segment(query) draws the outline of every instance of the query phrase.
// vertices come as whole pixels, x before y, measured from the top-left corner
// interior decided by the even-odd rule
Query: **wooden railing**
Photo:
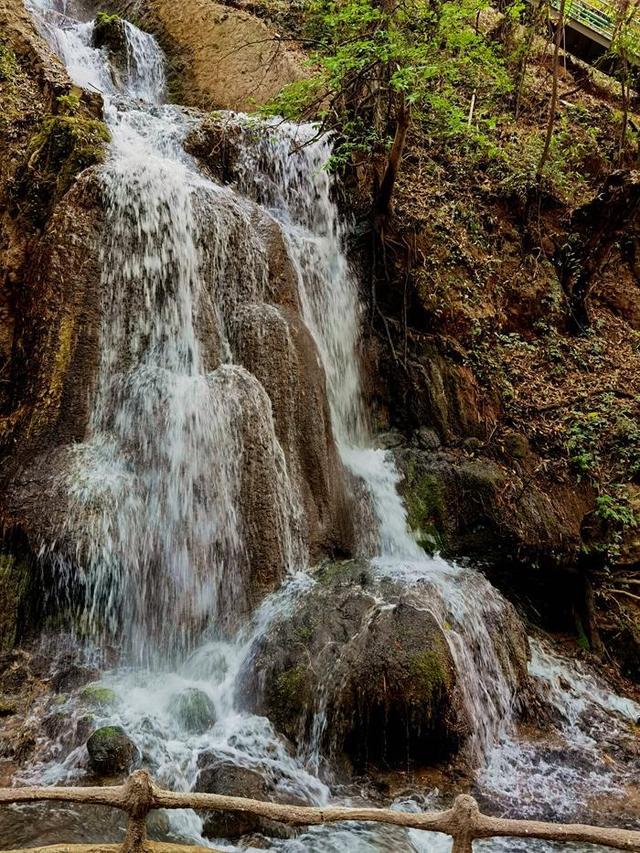
[[[307,807],[279,804],[216,794],[171,792],[157,787],[145,770],[133,773],[124,785],[109,787],[29,787],[0,789],[0,804],[33,803],[47,801],[69,802],[111,807],[125,812],[129,818],[124,843],[117,845],[67,845],[40,849],[49,853],[105,853],[111,851],[122,853],[179,853],[194,853],[202,848],[154,843],[147,840],[146,821],[148,813],[155,809],[190,809],[212,811],[217,810],[254,815],[294,826],[306,826],[347,821],[384,823],[401,827],[443,833],[453,838],[453,853],[471,853],[474,840],[495,837],[531,838],[561,842],[580,842],[600,845],[614,849],[640,852],[640,831],[604,828],[578,824],[559,824],[536,821],[507,819],[488,816],[481,813],[475,799],[466,795],[458,796],[450,809],[431,813],[408,813],[388,809],[333,807]]]

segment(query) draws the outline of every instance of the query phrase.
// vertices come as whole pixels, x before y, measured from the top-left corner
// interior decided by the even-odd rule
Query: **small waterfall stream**
[[[124,662],[100,682],[114,691],[116,702],[96,720],[122,725],[141,748],[145,763],[166,785],[189,790],[197,774],[197,756],[206,750],[262,772],[283,797],[321,805],[336,795],[278,737],[268,720],[235,709],[236,680],[254,638],[311,586],[303,491],[277,429],[272,403],[259,378],[238,358],[238,322],[250,312],[264,328],[283,325],[286,347],[294,344],[282,310],[268,303],[269,265],[264,222],[276,224],[295,276],[295,297],[324,373],[333,431],[342,464],[367,486],[378,528],[376,570],[422,592],[422,600],[446,630],[465,705],[474,726],[469,747],[481,787],[518,812],[521,790],[532,814],[564,785],[566,803],[581,795],[579,779],[560,766],[553,782],[534,744],[521,744],[515,724],[515,678],[501,659],[492,625],[510,606],[479,573],[425,555],[409,533],[393,460],[370,440],[360,384],[358,348],[360,317],[357,283],[345,256],[346,228],[333,199],[331,178],[323,168],[331,153],[331,140],[316,137],[315,128],[272,121],[257,127],[242,116],[227,117],[243,138],[234,187],[220,186],[184,150],[183,142],[197,119],[164,101],[163,57],[153,38],[126,23],[128,66],[116,81],[105,52],[92,46],[93,24],[76,20],[43,2],[30,11],[78,84],[102,92],[112,141],[101,179],[106,214],[105,241],[101,251],[104,316],[101,360],[88,436],[74,451],[67,485],[72,504],[64,536],[75,544],[71,554],[50,546],[64,583],[82,581],[83,601],[79,617],[85,635],[97,642],[120,637]],[[246,571],[252,555],[243,507],[247,486],[241,461],[258,445],[261,453],[261,476],[283,584],[242,624],[251,604]],[[298,839],[274,841],[274,848],[290,851],[446,851],[450,843],[425,833],[401,833],[355,825],[314,829]],[[588,691],[559,689],[556,669],[568,666],[535,644],[531,675],[550,686],[551,699],[565,719],[563,734],[572,747],[596,750],[576,708],[576,694],[588,703]],[[22,780],[51,783],[83,778],[86,758],[84,745],[67,752],[52,742]],[[175,715],[175,696],[194,688],[204,692],[215,708],[217,723],[203,735],[187,732]],[[165,836],[203,842],[200,817],[189,812],[172,814]],[[596,759],[587,794],[616,787],[613,775],[597,771]],[[608,699],[611,713],[630,719],[639,711]],[[70,697],[63,708],[73,722],[85,713]],[[398,800],[397,808],[430,807],[434,800]],[[522,849],[493,842],[481,845],[491,850]]]

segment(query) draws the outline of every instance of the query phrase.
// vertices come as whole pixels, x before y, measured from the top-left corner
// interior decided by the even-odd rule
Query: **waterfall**
[[[126,23],[126,67],[114,75],[106,52],[92,47],[93,23],[71,19],[44,1],[32,7],[34,18],[79,85],[101,92],[112,141],[100,178],[106,220],[101,254],[103,313],[101,356],[87,437],[74,448],[65,483],[71,501],[65,528],[47,548],[58,564],[62,583],[81,586],[79,624],[93,641],[117,642],[123,651],[121,667],[103,677],[117,699],[96,721],[121,724],[138,743],[154,773],[168,786],[189,789],[197,775],[196,755],[210,750],[240,766],[259,769],[283,798],[323,804],[332,793],[279,739],[268,720],[237,711],[233,700],[237,677],[252,641],[310,588],[308,496],[291,434],[299,407],[315,406],[311,420],[322,419],[325,382],[331,420],[318,434],[333,433],[343,467],[366,485],[376,523],[376,572],[403,582],[441,624],[455,662],[462,699],[473,727],[469,750],[493,791],[504,760],[526,776],[536,759],[517,747],[514,713],[516,677],[501,656],[495,626],[516,618],[511,607],[479,573],[424,554],[409,531],[393,458],[370,437],[358,366],[361,318],[357,281],[346,256],[348,227],[336,204],[332,179],[325,169],[332,143],[312,126],[228,116],[228,123],[242,136],[234,186],[219,186],[185,151],[183,143],[197,120],[189,113],[164,102],[164,59],[153,37]],[[424,841],[357,826],[313,830],[298,850],[397,850],[442,849]],[[257,351],[276,340],[279,360],[270,369],[287,373],[304,344],[307,370],[315,370],[313,388],[276,399],[279,376],[269,378]],[[174,713],[176,695],[193,688],[205,693],[216,710],[217,725],[203,735],[185,731]],[[83,745],[61,756],[54,748],[26,778],[48,782],[81,778],[87,759]],[[282,241],[291,278],[288,299],[271,300],[269,256],[274,240]],[[280,588],[255,608],[250,572],[267,574],[265,563],[277,566]],[[171,815],[173,831],[179,836],[200,841],[201,820],[192,813]],[[72,721],[86,713],[70,697],[62,709]],[[538,677],[549,679],[549,662],[538,652]],[[250,628],[236,632],[254,608]],[[319,740],[323,723],[319,717],[312,728]],[[568,701],[555,691],[554,698],[564,708]],[[317,460],[330,444],[319,442]],[[286,423],[275,415],[280,404]]]
[[[347,228],[335,202],[331,177],[325,169],[333,143],[310,125],[295,125],[275,120],[258,125],[242,116],[229,116],[228,122],[241,136],[234,189],[210,181],[182,146],[194,120],[175,107],[163,104],[164,82],[163,57],[152,37],[126,24],[127,71],[114,76],[105,51],[92,47],[93,24],[76,22],[45,7],[35,14],[77,82],[102,92],[112,141],[102,180],[107,222],[101,256],[104,308],[101,359],[89,435],[76,449],[67,487],[73,502],[66,533],[75,544],[74,560],[61,561],[69,578],[81,567],[85,598],[80,620],[89,636],[117,637],[134,662],[174,665],[193,649],[202,630],[250,607],[246,578],[248,561],[242,460],[246,437],[241,425],[248,424],[265,457],[264,470],[271,488],[273,524],[283,575],[306,564],[302,498],[276,433],[271,403],[258,378],[241,364],[233,325],[251,309],[265,334],[270,322],[282,320],[276,307],[265,305],[268,286],[267,248],[255,218],[255,205],[278,226],[295,276],[295,295],[303,321],[314,340],[326,383],[333,430],[343,465],[366,485],[378,524],[378,571],[411,583],[428,583],[428,606],[446,631],[473,732],[471,751],[479,761],[502,732],[513,726],[515,678],[501,660],[491,627],[496,613],[511,607],[479,574],[424,555],[407,528],[406,512],[397,490],[399,476],[390,454],[372,446],[361,389],[359,355],[361,316],[357,282],[346,256]]]
[[[514,728],[516,677],[499,653],[502,639],[492,628],[506,619],[517,620],[509,604],[481,574],[426,555],[408,528],[406,509],[398,491],[400,477],[390,452],[375,447],[369,434],[360,378],[359,345],[361,318],[357,281],[346,257],[347,227],[332,196],[332,182],[325,168],[331,153],[331,141],[326,137],[317,138],[316,128],[288,124],[273,118],[260,129],[239,119],[240,130],[245,125],[244,143],[235,170],[237,188],[269,209],[282,226],[296,268],[304,320],[315,338],[326,376],[333,424],[343,464],[368,487],[378,528],[376,565],[379,573],[414,585],[428,583],[429,600],[421,602],[431,610],[443,627],[454,659],[467,713],[473,727],[470,750],[475,761],[479,763],[501,736]],[[312,725],[315,732],[323,732],[322,719]],[[317,754],[317,743],[310,751]]]
[[[236,303],[229,297],[240,276],[248,300],[259,298],[266,285],[265,251],[248,206],[238,196],[208,181],[184,151],[182,141],[192,125],[179,109],[163,105],[164,59],[153,38],[127,23],[127,69],[118,92],[104,51],[92,47],[93,24],[74,22],[46,9],[37,11],[38,19],[78,83],[103,92],[105,118],[113,138],[101,178],[106,218],[101,256],[104,321],[98,380],[88,438],[74,449],[74,463],[67,482],[72,504],[66,531],[76,543],[73,564],[65,566],[67,579],[82,565],[85,600],[81,620],[87,634],[123,638],[132,657],[141,662],[179,659],[189,649],[205,624],[214,622],[233,606],[238,614],[248,608],[242,565],[249,559],[241,505],[243,474],[240,464],[247,438],[240,425],[251,425],[251,441],[260,443],[270,487],[272,521],[284,572],[305,563],[300,500],[275,433],[270,400],[257,379],[233,359],[229,324]],[[207,313],[212,317],[214,336],[204,346],[198,325]]]

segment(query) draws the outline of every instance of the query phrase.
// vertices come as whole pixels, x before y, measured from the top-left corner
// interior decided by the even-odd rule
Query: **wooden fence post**
[[[455,799],[452,810],[451,827],[450,833],[454,839],[452,853],[473,853],[473,843],[479,815],[479,808],[475,799],[467,795],[460,795]]]
[[[122,853],[144,853],[144,846],[147,839],[146,826],[146,819],[149,812],[153,807],[155,798],[150,776],[145,770],[135,771],[126,783],[124,796],[126,801],[126,810],[129,816],[127,830],[122,849]]]

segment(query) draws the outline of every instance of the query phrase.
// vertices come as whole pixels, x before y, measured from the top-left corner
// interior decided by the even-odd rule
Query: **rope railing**
[[[443,833],[453,838],[453,853],[472,853],[474,840],[496,837],[531,838],[565,843],[580,842],[640,853],[640,831],[598,827],[581,824],[560,824],[538,821],[497,818],[481,813],[476,801],[471,796],[459,795],[450,809],[428,813],[408,813],[385,808],[321,807],[307,807],[266,802],[245,798],[217,794],[172,792],[158,787],[146,771],[140,770],[132,774],[123,785],[107,787],[29,787],[0,789],[0,805],[48,802],[67,802],[112,807],[128,814],[128,823],[124,843],[117,845],[67,845],[38,849],[43,853],[134,853],[195,853],[203,848],[155,843],[147,839],[146,822],[149,812],[156,809],[188,809],[244,813],[294,826],[307,826],[348,821],[383,823],[399,827]]]

